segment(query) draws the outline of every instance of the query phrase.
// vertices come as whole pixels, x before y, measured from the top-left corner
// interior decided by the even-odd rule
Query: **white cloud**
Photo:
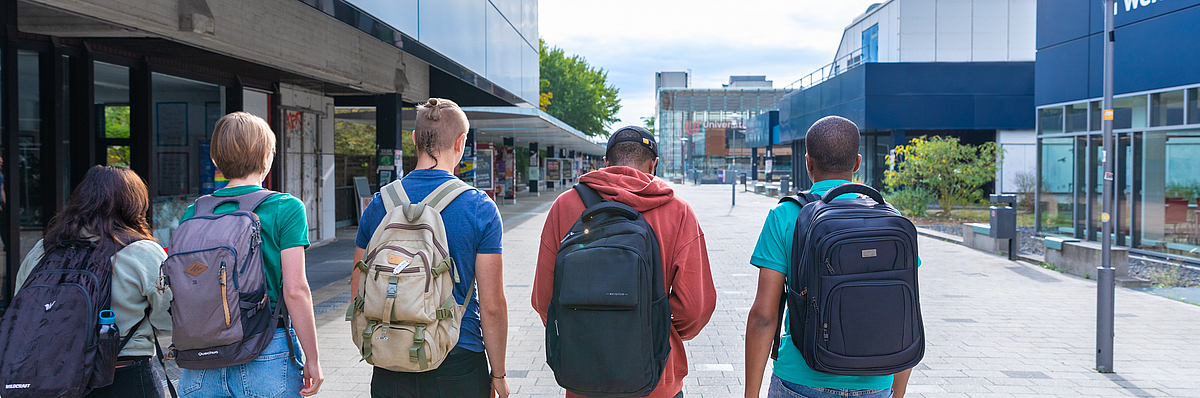
[[[737,1],[703,0],[610,0],[602,2],[586,2],[575,0],[539,0],[539,32],[548,44],[585,57],[590,64],[608,71],[609,81],[620,89],[622,109],[618,115],[621,119],[612,129],[629,124],[641,124],[640,118],[652,116],[654,109],[654,72],[692,70],[692,87],[713,88],[727,82],[730,75],[765,75],[780,88],[832,61],[845,27],[871,4],[882,0],[759,0]]]

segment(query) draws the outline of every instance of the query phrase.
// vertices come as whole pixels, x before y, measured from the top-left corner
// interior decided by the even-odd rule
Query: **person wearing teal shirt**
[[[759,281],[755,300],[748,316],[746,340],[746,397],[758,397],[766,364],[779,320],[778,307],[790,266],[795,224],[801,208],[797,203],[785,202],[772,209],[766,220],[751,258],[751,264],[759,268]],[[911,369],[889,376],[843,376],[817,372],[808,367],[800,352],[793,343],[790,327],[785,327],[769,388],[768,398],[823,398],[846,397],[869,398],[903,397]],[[808,130],[806,138],[807,152],[805,156],[807,169],[814,182],[810,192],[819,196],[838,185],[849,183],[861,164],[859,152],[859,130],[850,120],[836,116],[829,116],[819,120]],[[835,199],[855,198],[856,194],[846,194]]]

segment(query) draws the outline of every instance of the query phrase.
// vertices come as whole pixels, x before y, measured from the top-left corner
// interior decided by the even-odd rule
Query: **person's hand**
[[[303,396],[311,396],[317,394],[324,379],[323,374],[318,361],[315,360],[311,360],[306,362],[303,369],[303,376],[304,388],[299,392]]]
[[[507,384],[506,379],[502,378],[497,379],[493,377],[492,382],[491,397],[507,398],[509,396],[510,392],[509,388]]]

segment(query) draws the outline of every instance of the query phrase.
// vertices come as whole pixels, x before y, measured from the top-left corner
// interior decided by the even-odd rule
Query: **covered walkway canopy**
[[[603,156],[605,151],[604,146],[593,141],[583,133],[541,110],[534,108],[510,107],[465,107],[463,109],[476,133],[476,142],[502,145],[505,138],[513,138],[515,146],[527,146],[531,143],[537,143],[540,150],[549,146],[586,155]],[[357,112],[336,114],[336,120],[374,125],[376,121],[376,111]],[[416,110],[409,108],[405,108],[402,115],[404,129],[411,129],[415,127]]]

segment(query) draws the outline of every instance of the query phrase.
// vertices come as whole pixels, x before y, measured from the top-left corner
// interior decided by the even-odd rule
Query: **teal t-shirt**
[[[273,304],[278,302],[282,290],[281,281],[282,270],[281,261],[281,251],[293,247],[308,247],[310,243],[308,236],[308,226],[305,206],[301,200],[287,193],[281,193],[268,198],[253,211],[259,217],[262,234],[261,252],[263,256],[266,281],[268,293]],[[257,185],[245,185],[236,187],[218,189],[212,195],[220,197],[235,196],[266,189]],[[213,213],[220,214],[236,211],[238,206],[234,203],[225,203],[216,207]],[[194,216],[194,204],[187,207],[180,223]]]
[[[815,371],[808,367],[801,353],[793,343],[789,326],[785,316],[784,323],[785,327],[777,359],[774,363],[773,373],[781,379],[793,383],[816,388],[829,388],[879,390],[891,388],[894,376],[848,376],[834,375]],[[766,220],[751,258],[751,264],[758,267],[770,269],[784,274],[790,279],[789,272],[796,220],[802,207],[794,203],[785,202],[772,209]],[[851,182],[844,180],[825,180],[814,183],[810,191],[820,196],[836,186]],[[845,194],[836,199],[855,198],[856,194]]]

